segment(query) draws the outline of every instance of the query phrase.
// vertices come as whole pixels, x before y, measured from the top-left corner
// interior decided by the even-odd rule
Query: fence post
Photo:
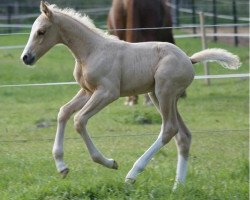
[[[195,24],[196,24],[196,19],[195,6],[195,0],[192,0],[192,23]],[[193,34],[196,34],[196,27],[193,27]]]
[[[9,24],[11,24],[11,20],[13,8],[11,5],[8,5],[7,8],[7,24],[11,25]],[[12,31],[11,27],[8,28],[8,33],[11,33]]]
[[[19,4],[16,0],[13,4],[13,14],[15,15],[19,15]],[[21,19],[20,21],[20,19],[16,19],[16,23],[19,24],[20,24]],[[15,32],[16,31],[20,30],[20,28],[15,28]]]
[[[176,22],[176,26],[179,26],[179,0],[175,0],[175,10]]]
[[[204,25],[205,24],[204,13],[202,12],[199,13],[200,21],[201,36],[202,44],[202,48],[203,50],[207,48],[206,33]],[[209,75],[209,70],[208,63],[206,62],[204,62],[204,69],[205,75]],[[205,83],[208,85],[210,85],[210,79],[205,79]]]
[[[233,13],[234,25],[235,23],[234,28],[234,34],[237,34],[238,33],[238,29],[236,23],[237,25],[238,19],[237,21],[237,16],[236,1],[234,0],[232,0],[232,5]],[[234,42],[235,46],[238,46],[238,36],[235,36],[234,38]]]
[[[213,0],[213,20],[214,28],[213,26],[214,32],[215,35],[217,32],[217,25],[216,27],[217,23],[217,16],[216,3],[217,3],[216,0]],[[216,43],[217,39],[217,36],[214,36],[214,40]]]

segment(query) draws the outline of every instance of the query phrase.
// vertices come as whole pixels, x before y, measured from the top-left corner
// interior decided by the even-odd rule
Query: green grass
[[[18,200],[41,199],[59,200],[64,199],[142,199],[235,199],[248,199],[249,169],[248,157],[249,99],[249,79],[228,79],[212,80],[212,86],[205,85],[203,80],[195,80],[187,91],[188,97],[179,101],[179,109],[187,125],[193,133],[193,139],[186,185],[173,194],[172,190],[176,167],[176,148],[173,140],[157,154],[139,177],[134,186],[128,186],[124,184],[124,178],[136,159],[153,143],[160,129],[160,118],[154,107],[146,107],[142,105],[142,98],[140,98],[140,105],[133,107],[124,107],[122,98],[107,107],[89,121],[88,129],[96,145],[107,156],[116,159],[119,165],[119,170],[115,171],[107,169],[92,162],[85,146],[73,127],[73,119],[69,120],[66,130],[65,151],[65,159],[71,171],[66,179],[62,179],[57,173],[51,153],[56,127],[56,118],[59,107],[71,99],[79,89],[78,85],[65,86],[0,88],[0,183],[1,199],[5,200],[14,199]],[[0,50],[0,85],[45,82],[73,81],[72,73],[74,64],[74,60],[66,48],[59,46],[52,50],[37,63],[35,68],[26,68],[19,60],[21,49],[13,50]],[[249,50],[245,47],[236,48],[225,44],[209,43],[209,47],[219,47],[227,49],[240,56],[243,65],[238,71],[230,71],[220,67],[216,64],[210,64],[211,74],[242,73],[249,73]],[[189,55],[200,50],[201,46],[199,39],[181,39],[176,42]],[[27,37],[23,36],[0,37],[0,45],[14,45],[25,44]],[[137,119],[139,115],[151,120],[151,124],[140,124]],[[203,65],[195,65],[196,75],[203,75]]]

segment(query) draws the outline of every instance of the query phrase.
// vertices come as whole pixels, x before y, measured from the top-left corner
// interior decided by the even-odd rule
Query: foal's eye
[[[44,35],[45,34],[45,30],[38,30],[37,34],[40,36]]]

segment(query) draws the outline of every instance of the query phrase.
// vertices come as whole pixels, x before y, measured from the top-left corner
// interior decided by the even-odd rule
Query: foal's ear
[[[49,7],[49,3],[45,2],[46,1],[41,1],[40,6],[40,11],[45,14],[48,18],[51,18],[52,14],[52,12],[49,8],[48,5]]]

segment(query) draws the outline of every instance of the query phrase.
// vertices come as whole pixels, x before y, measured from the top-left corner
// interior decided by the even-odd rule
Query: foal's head
[[[35,21],[32,27],[28,42],[21,56],[21,58],[25,64],[30,65],[34,64],[38,59],[42,56],[52,47],[56,44],[60,42],[60,36],[58,31],[58,27],[53,24],[54,16],[54,14],[50,8],[48,3],[41,1],[41,2],[40,6],[41,14]]]

